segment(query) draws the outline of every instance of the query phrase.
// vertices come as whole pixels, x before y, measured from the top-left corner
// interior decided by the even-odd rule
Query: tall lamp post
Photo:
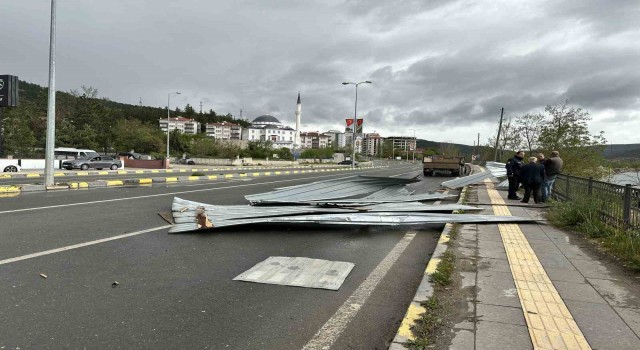
[[[373,82],[366,80],[368,81],[363,81],[358,83],[348,82],[344,82],[341,84],[346,85],[355,85],[356,90],[355,101],[354,115],[353,132],[352,143],[353,147],[352,154],[352,168],[356,167],[355,166],[356,143],[357,120],[357,96],[358,86],[361,84],[370,84]]]
[[[170,148],[169,144],[170,140],[170,105],[170,98],[172,94],[178,95],[182,93],[178,92],[171,92],[169,93],[168,94],[167,115],[167,139],[166,144],[167,142],[166,149],[166,158],[167,162],[169,160],[170,152]]]
[[[55,141],[55,63],[56,35],[56,0],[51,0],[50,42],[49,71],[49,78],[47,116],[46,142],[45,155],[45,186],[54,186],[54,174],[53,169]]]

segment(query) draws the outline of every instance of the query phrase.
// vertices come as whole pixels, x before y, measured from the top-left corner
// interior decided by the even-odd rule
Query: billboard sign
[[[0,107],[16,107],[18,104],[18,77],[10,75],[0,75]]]

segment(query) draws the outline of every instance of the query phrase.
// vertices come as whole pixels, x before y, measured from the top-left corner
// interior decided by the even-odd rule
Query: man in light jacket
[[[545,177],[544,182],[542,185],[542,202],[546,201],[550,196],[553,190],[553,187],[556,176],[562,172],[563,164],[563,160],[559,156],[559,151],[552,151],[550,158],[544,160],[543,164],[545,169]]]

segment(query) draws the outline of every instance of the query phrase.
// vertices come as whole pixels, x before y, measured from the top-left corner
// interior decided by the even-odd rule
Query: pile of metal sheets
[[[297,216],[314,215],[347,214],[374,213],[378,215],[402,215],[400,213],[414,213],[435,212],[470,211],[482,210],[478,207],[456,204],[434,205],[427,205],[417,202],[399,203],[385,203],[363,206],[319,206],[315,205],[271,206],[231,205],[225,206],[213,205],[186,200],[175,197],[172,207],[173,217],[175,224],[168,232],[173,233],[220,227],[264,223],[281,223],[285,222],[296,223],[302,220]],[[344,216],[336,219],[344,223]]]
[[[298,224],[398,226],[404,225],[439,224],[454,222],[467,223],[518,222],[532,221],[532,219],[520,217],[466,214],[450,214],[455,211],[475,211],[481,208],[458,204],[426,205],[420,201],[438,200],[453,196],[440,193],[413,194],[403,186],[420,180],[413,179],[385,178],[357,176],[341,179],[316,182],[304,185],[286,187],[270,192],[246,196],[252,205],[233,205],[221,206],[190,201],[175,197],[172,207],[174,225],[169,232],[174,233],[239,225],[260,224]],[[491,172],[484,172],[479,175]]]
[[[368,194],[387,189],[391,191],[399,191],[402,186],[421,181],[418,179],[409,179],[382,177],[356,176],[320,181],[302,185],[281,188],[274,191],[263,193],[244,196],[252,205],[286,203],[308,203],[317,202],[325,200],[332,200]]]
[[[485,166],[486,170],[481,172],[470,175],[469,176],[461,177],[455,179],[442,182],[441,185],[448,188],[454,189],[461,188],[468,185],[481,183],[486,179],[496,177],[498,178],[506,176],[506,169],[504,163],[492,162],[487,162]]]

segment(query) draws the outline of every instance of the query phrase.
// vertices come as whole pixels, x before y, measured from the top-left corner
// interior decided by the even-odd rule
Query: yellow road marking
[[[414,323],[416,319],[420,318],[420,315],[426,312],[425,308],[415,303],[411,303],[404,318],[398,331],[398,334],[408,339],[416,339],[411,330],[411,327]]]
[[[439,258],[431,258],[428,263],[424,274],[431,275],[436,272],[438,265],[441,261],[441,259]]]
[[[153,182],[151,178],[143,178],[139,179],[139,184],[151,184]]]
[[[166,172],[167,173],[171,173],[175,172],[171,169],[166,169],[165,173]]]
[[[225,174],[224,177],[227,178],[233,178],[234,176],[234,174]]]
[[[90,174],[87,172],[77,172],[76,175],[81,176],[86,176]]]
[[[198,176],[189,176],[188,179],[188,181],[196,181],[200,180],[200,177]]]
[[[21,191],[20,187],[16,186],[0,186],[0,193],[8,193],[19,192]]]
[[[252,176],[256,177],[261,175],[260,174],[259,172],[255,172],[251,174],[253,175]]]
[[[98,175],[107,175],[110,173],[107,171],[100,171],[99,170]]]
[[[151,170],[151,173],[159,173],[159,170]]]
[[[218,178],[218,176],[216,175],[210,175],[206,177],[209,178],[207,179],[214,180]]]
[[[271,175],[271,172],[264,172],[264,175],[268,176]]]
[[[276,171],[275,174],[275,175],[279,175],[282,173],[280,171]]]
[[[67,175],[63,172],[56,172],[58,173],[54,173],[54,178],[55,176],[62,177],[60,176],[65,176]]]
[[[30,173],[32,174],[27,174],[26,176],[27,178],[40,177],[40,174],[36,174]]]
[[[247,177],[247,174],[246,173],[242,173],[238,175],[241,177]]]
[[[121,180],[111,180],[106,182],[107,186],[121,186],[123,185],[123,181]]]
[[[137,170],[136,169],[135,174],[142,174],[145,172],[142,170]]]
[[[547,274],[518,224],[497,224],[501,235],[520,301],[533,345],[535,349],[591,349],[584,336]],[[493,206],[494,215],[511,215],[510,211],[490,180],[485,180],[489,196],[492,203],[500,206]]]
[[[88,188],[88,183],[86,182],[74,182],[69,184],[69,188],[71,189]]]
[[[117,174],[128,174],[129,172],[124,170],[121,170],[117,171]]]
[[[178,178],[176,177],[167,177],[166,180],[166,182],[177,182],[178,180]]]

